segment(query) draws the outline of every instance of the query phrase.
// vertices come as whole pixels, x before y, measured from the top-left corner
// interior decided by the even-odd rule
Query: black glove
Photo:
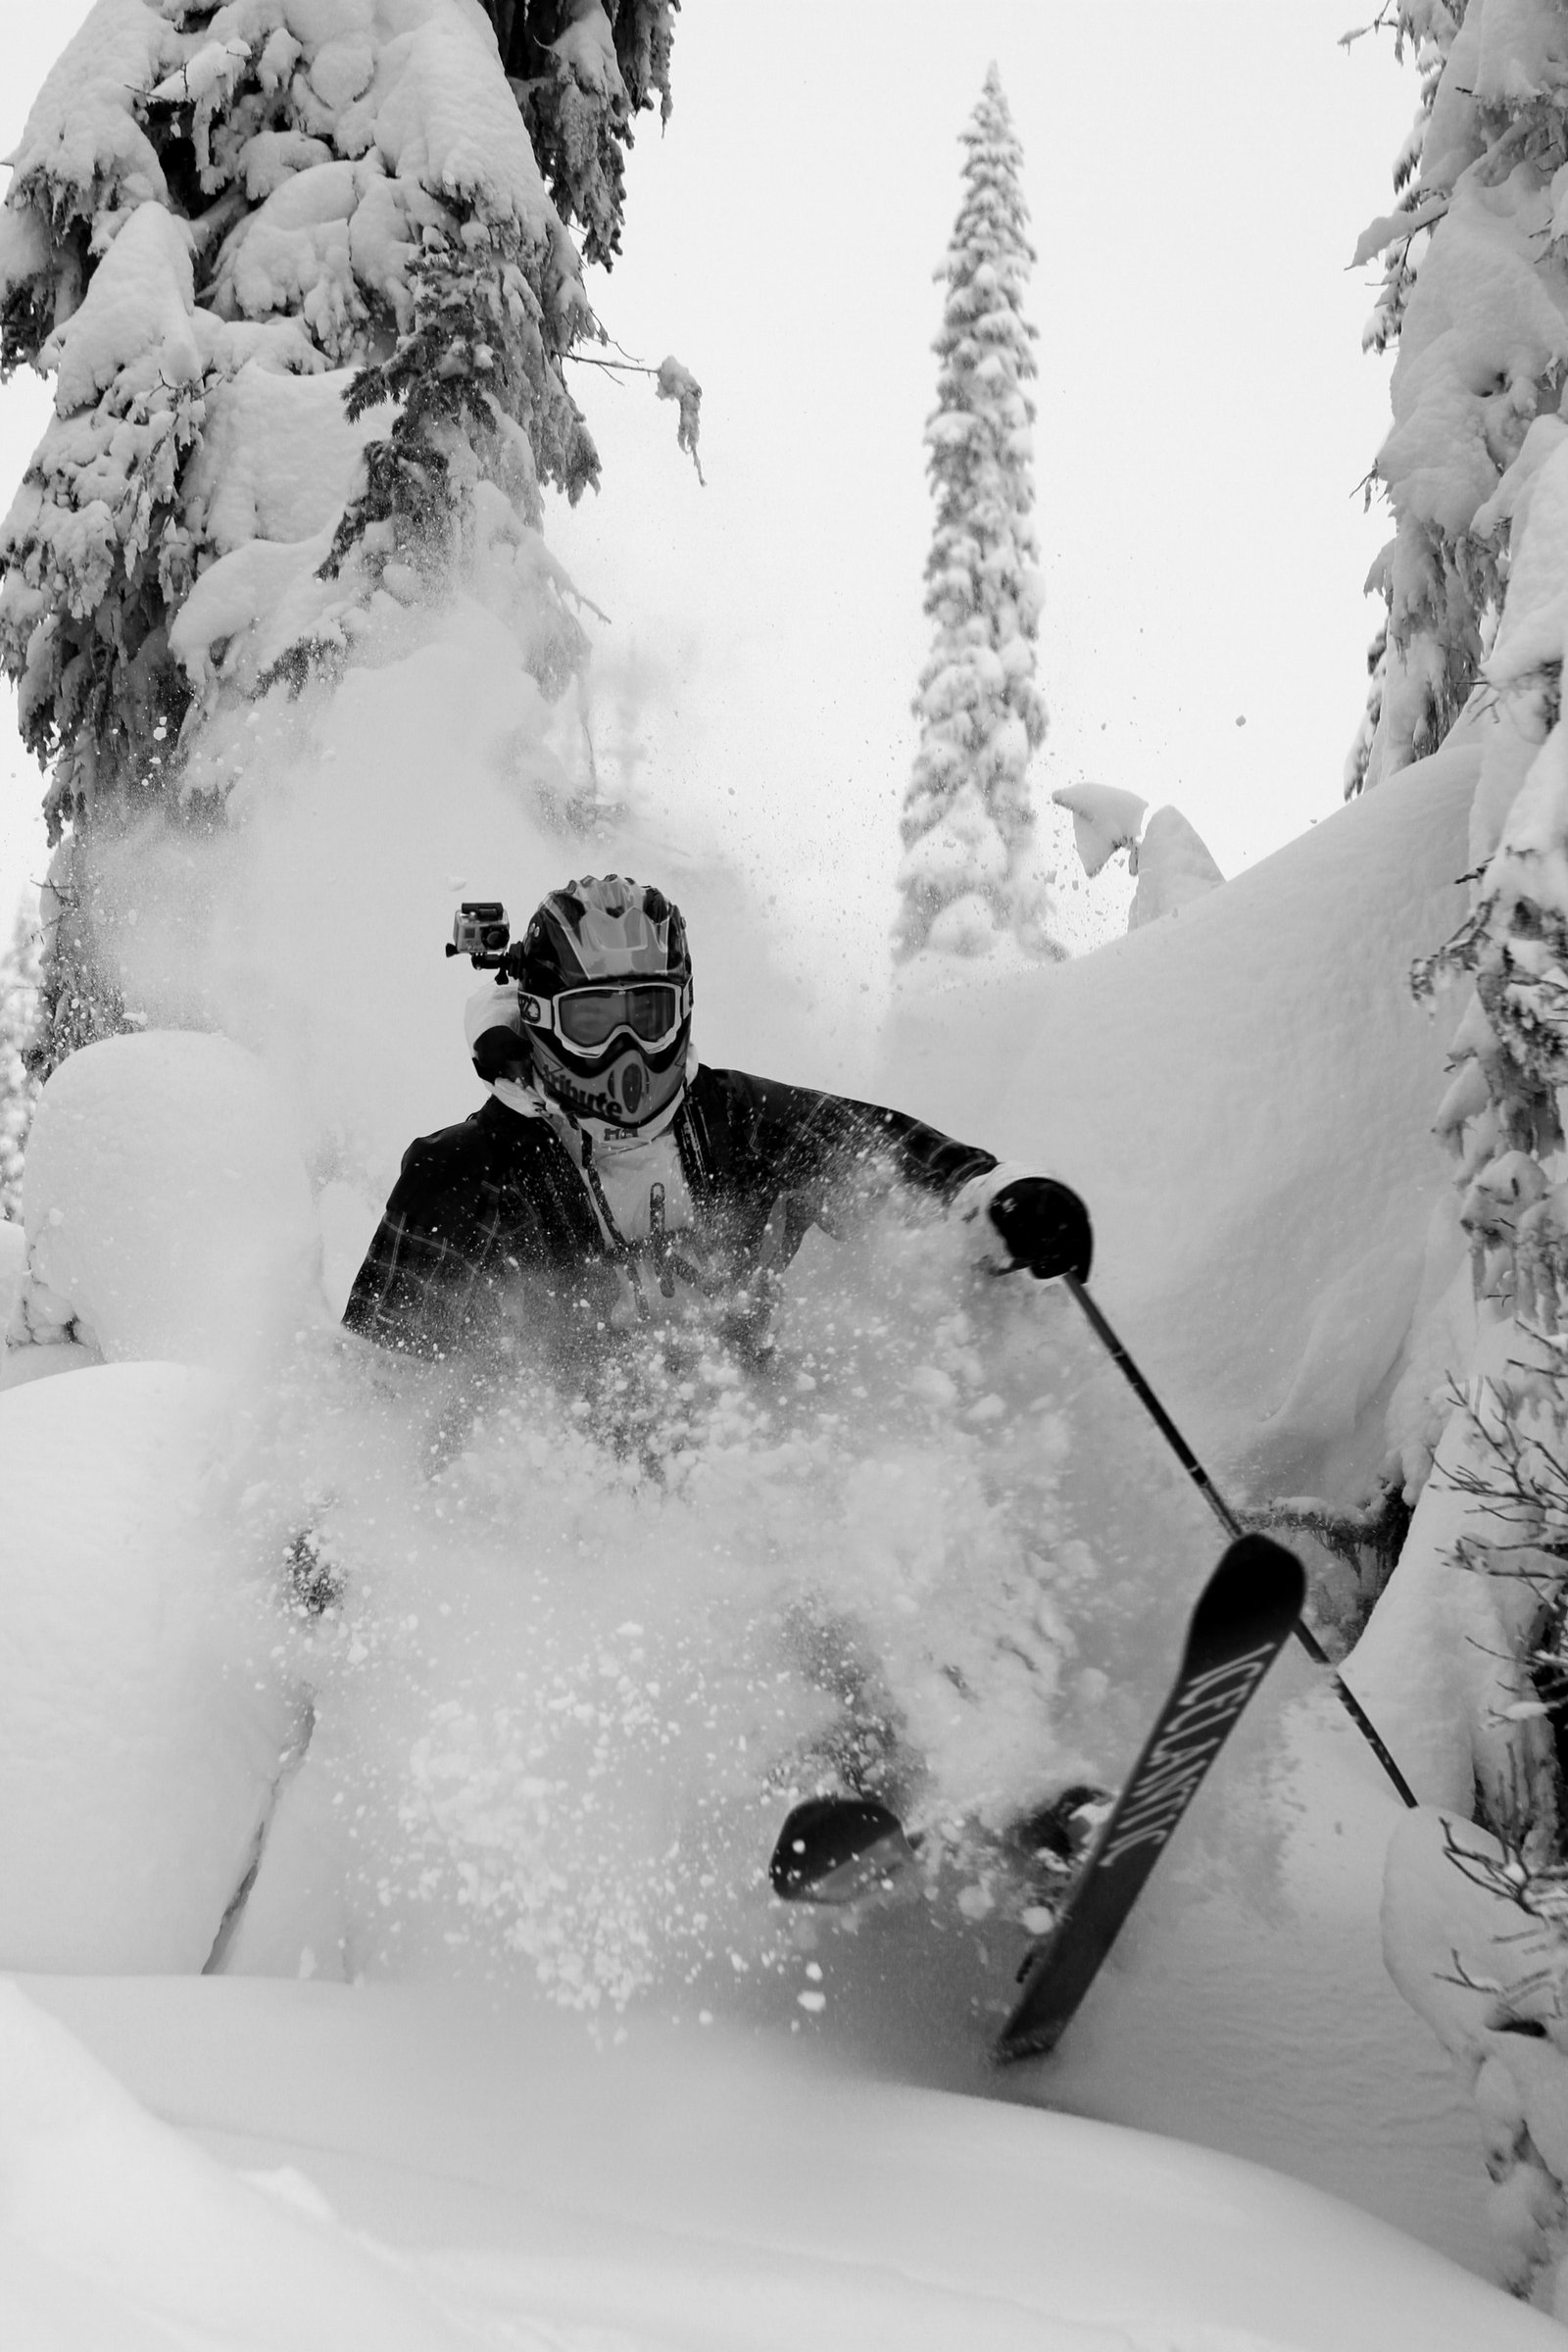
[[[1037,1278],[1046,1279],[1071,1273],[1081,1280],[1088,1279],[1094,1245],[1090,1217],[1083,1201],[1069,1187],[1048,1177],[1022,1176],[1004,1185],[988,1203],[989,1215],[1015,1267],[1029,1269]]]

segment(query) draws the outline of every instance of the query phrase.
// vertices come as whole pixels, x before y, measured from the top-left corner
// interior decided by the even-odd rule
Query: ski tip
[[[785,1900],[821,1900],[826,1889],[842,1885],[844,1874],[872,1867],[879,1856],[903,1858],[909,1847],[900,1817],[874,1799],[837,1794],[812,1796],[796,1805],[787,1816],[769,1860],[768,1875],[775,1893]]]
[[[1299,1615],[1307,1593],[1304,1568],[1296,1553],[1262,1534],[1243,1535],[1228,1546],[1194,1611],[1194,1630],[1199,1631],[1207,1620],[1224,1621],[1245,1610],[1288,1629]]]

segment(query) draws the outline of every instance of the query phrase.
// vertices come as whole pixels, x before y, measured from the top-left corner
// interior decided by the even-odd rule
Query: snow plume
[[[551,703],[516,658],[514,615],[466,595],[435,609],[379,615],[362,642],[363,658],[338,680],[317,679],[296,696],[279,687],[206,729],[199,755],[228,790],[225,821],[207,827],[157,811],[97,853],[97,923],[139,1025],[214,1027],[257,1054],[291,1107],[315,1189],[343,1187],[361,1249],[411,1136],[467,1114],[479,1099],[463,1035],[463,1005],[477,984],[468,964],[441,956],[462,897],[502,897],[519,930],[543,893],[580,872],[620,870],[661,885],[684,907],[696,949],[696,1036],[703,1056],[824,1085],[843,1077],[828,1040],[814,1041],[804,1063],[797,983],[774,965],[765,911],[748,882],[704,846],[703,816],[672,798],[672,781],[638,764],[639,709],[649,681],[635,666],[589,664],[582,687]]]
[[[1185,1610],[1213,1555],[1208,1519],[1066,1299],[976,1267],[969,1234],[917,1203],[890,1201],[849,1240],[810,1235],[784,1281],[773,1351],[760,1361],[711,1327],[681,1325],[563,1370],[543,1334],[519,1369],[427,1367],[343,1338],[315,1269],[308,1187],[274,1091],[232,1042],[151,1030],[74,1054],[45,1091],[26,1193],[33,1305],[54,1304],[0,1406],[7,1454],[27,1468],[7,1508],[26,1568],[0,1582],[0,1766],[18,1792],[0,1873],[0,1959],[82,1968],[199,1968],[264,1828],[267,1859],[226,1964],[236,1970],[518,1975],[571,2007],[616,2007],[656,1984],[711,2004],[719,1984],[793,1989],[793,1926],[767,1894],[762,1866],[790,1797],[854,1769],[926,1828],[925,1868],[1021,1947],[1031,1890],[1006,1826],[1070,1783],[1116,1784],[1161,1689]],[[396,1093],[399,998],[364,1033]],[[338,1259],[346,1283],[364,1228]],[[1210,1825],[1241,1845],[1221,1806]]]
[[[1032,1286],[1002,1285],[966,1263],[958,1232],[891,1210],[852,1243],[808,1242],[790,1277],[776,1355],[764,1374],[711,1338],[630,1346],[573,1399],[541,1367],[491,1385],[333,1348],[307,1351],[258,1407],[254,1438],[231,1470],[237,1554],[332,1605],[298,1617],[289,1655],[315,1710],[310,1753],[284,1796],[232,1967],[343,1971],[522,1973],[570,2007],[618,2006],[651,1984],[704,1985],[785,1965],[794,1946],[762,1873],[789,1798],[832,1778],[848,1755],[929,1832],[927,1869],[958,1871],[971,1916],[1030,1899],[1000,1856],[1004,1825],[1071,1781],[1112,1783],[1128,1762],[1213,1545],[1199,1501],[1151,1447],[1068,1303]]]

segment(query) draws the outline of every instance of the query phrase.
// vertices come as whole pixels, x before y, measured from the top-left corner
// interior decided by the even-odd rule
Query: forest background
[[[609,623],[593,623],[595,746],[616,784],[653,785],[675,829],[760,880],[822,982],[877,988],[887,973],[899,806],[915,739],[907,705],[926,647],[921,571],[930,529],[921,428],[932,402],[940,267],[958,190],[959,136],[991,57],[998,59],[1024,152],[1038,264],[1029,310],[1040,329],[1036,474],[1045,597],[1039,674],[1052,719],[1035,795],[1089,778],[1180,806],[1231,874],[1336,807],[1378,611],[1359,591],[1390,523],[1358,491],[1387,424],[1387,368],[1358,348],[1378,270],[1346,269],[1361,224],[1389,202],[1388,170],[1415,108],[1415,80],[1382,38],[1337,45],[1354,13],[1327,0],[1282,12],[1212,0],[1183,13],[1179,41],[1158,10],[1104,13],[1005,0],[899,10],[808,8],[788,45],[752,0],[686,0],[677,25],[674,113],[664,133],[645,117],[629,161],[626,246],[611,274],[589,271],[590,293],[610,333],[645,363],[675,351],[703,383],[704,489],[674,445],[673,413],[641,377],[567,369],[604,460],[604,487],[573,511],[548,497],[546,536]],[[86,6],[0,0],[0,150],[13,147],[31,96]],[[41,778],[15,737],[9,691],[0,711],[0,908],[42,873]],[[1075,945],[1120,927],[1125,882],[1084,890],[1060,821],[1053,843]],[[47,387],[23,375],[0,391],[0,474],[17,482],[46,419]],[[832,858],[808,850],[831,823]]]

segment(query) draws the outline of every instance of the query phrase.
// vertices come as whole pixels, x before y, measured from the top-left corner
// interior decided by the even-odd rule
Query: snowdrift
[[[1415,1005],[1408,989],[1410,962],[1448,938],[1463,913],[1468,815],[1480,760],[1475,745],[1449,746],[1230,882],[1166,917],[1065,966],[911,976],[893,1011],[880,1079],[885,1096],[1009,1156],[1042,1162],[1081,1189],[1096,1214],[1096,1289],[1195,1444],[1251,1494],[1353,1491],[1380,1467],[1384,1406],[1422,1300],[1440,1294],[1462,1254],[1447,1199],[1447,1166],[1431,1134],[1452,1021]]]
[[[281,2346],[609,2343],[636,2352],[789,2352],[896,2342],[913,2352],[1527,2352],[1561,2340],[1555,2327],[1379,2224],[1256,2169],[1135,2132],[829,2074],[802,2053],[647,2024],[610,2053],[541,2034],[525,2012],[439,1993],[220,1982],[121,1985],[56,1980],[0,2001],[0,2286],[51,2352],[95,2344],[251,2352]]]
[[[81,1968],[200,1971],[267,1801],[293,1703],[273,1661],[278,1635],[273,1599],[237,1574],[231,1531],[214,1507],[210,1486],[228,1424],[224,1395],[198,1371],[169,1363],[99,1365],[0,1396],[0,1463],[5,1464],[0,1594],[0,1964],[15,1968]]]

